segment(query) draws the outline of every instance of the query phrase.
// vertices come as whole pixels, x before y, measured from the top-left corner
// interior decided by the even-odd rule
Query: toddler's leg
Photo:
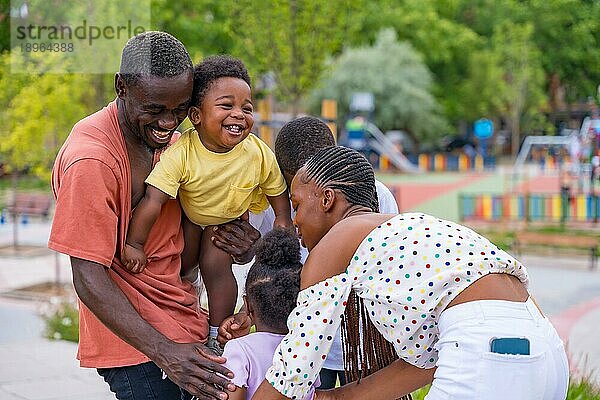
[[[208,336],[216,338],[217,334],[217,329],[223,320],[233,314],[237,298],[237,283],[232,271],[232,260],[230,255],[217,247],[212,243],[210,234],[212,227],[209,226],[205,228],[201,241],[199,260],[200,272],[207,290],[209,306],[209,323],[211,330]]]
[[[182,217],[182,226],[185,244],[181,256],[181,277],[193,283],[198,279],[198,268],[199,252],[203,229],[189,220],[184,214]]]

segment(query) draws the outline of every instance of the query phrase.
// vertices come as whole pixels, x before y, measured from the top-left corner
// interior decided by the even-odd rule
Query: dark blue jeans
[[[322,368],[320,372],[319,376],[321,383],[318,389],[324,390],[335,388],[338,378],[340,382],[340,386],[346,385],[345,372],[343,371],[333,370],[324,368]]]
[[[152,362],[147,362],[142,364],[124,367],[104,368],[97,369],[100,376],[102,376],[118,400],[186,400],[191,399],[191,395],[180,388],[168,378],[162,380],[162,372],[160,368]]]

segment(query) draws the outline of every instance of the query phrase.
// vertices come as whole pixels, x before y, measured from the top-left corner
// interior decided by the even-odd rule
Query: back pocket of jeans
[[[546,354],[542,353],[534,355],[522,355],[500,354],[487,352],[480,355],[480,378],[478,384],[478,398],[489,400],[532,400],[543,399],[546,382],[547,371]]]

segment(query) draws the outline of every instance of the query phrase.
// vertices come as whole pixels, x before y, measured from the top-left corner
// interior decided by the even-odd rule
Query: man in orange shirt
[[[161,32],[146,32],[130,39],[123,51],[120,70],[115,77],[116,99],[101,110],[77,123],[57,156],[52,175],[52,185],[56,200],[56,209],[49,242],[49,248],[70,255],[74,285],[80,301],[80,339],[78,355],[82,367],[95,367],[119,399],[171,399],[190,398],[192,393],[202,399],[224,398],[225,390],[236,390],[226,377],[231,377],[232,373],[221,365],[224,359],[211,354],[203,344],[207,335],[207,313],[198,306],[196,288],[180,278],[180,256],[184,243],[180,225],[181,211],[177,201],[169,201],[164,205],[145,246],[149,264],[141,274],[132,274],[118,261],[125,242],[131,211],[145,194],[144,181],[158,158],[160,150],[169,144],[175,130],[187,114],[193,83],[192,61],[183,45],[171,35]]]

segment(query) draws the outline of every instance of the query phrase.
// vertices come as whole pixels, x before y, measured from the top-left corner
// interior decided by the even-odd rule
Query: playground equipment
[[[573,191],[586,194],[593,191],[592,172],[592,166],[589,161],[590,157],[589,141],[587,137],[583,136],[576,130],[572,130],[569,136],[530,136],[526,137],[513,167],[511,179],[513,188],[516,186],[521,176],[529,177],[538,176],[540,172],[547,173],[558,172],[561,180],[561,185],[565,184]],[[535,158],[533,150],[540,145],[544,151]],[[563,149],[553,155],[547,150],[553,147]],[[525,164],[531,154],[537,164]]]
[[[379,155],[379,157],[385,157],[397,168],[402,172],[413,173],[420,173],[424,172],[420,168],[409,161],[403,153],[397,150],[394,143],[376,126],[370,122],[366,122],[365,127],[365,132],[371,136],[368,142],[371,149]]]
[[[375,153],[384,164],[390,163],[403,172],[412,173],[418,173],[423,172],[419,167],[411,163],[402,152],[398,151],[395,145],[376,125],[371,122],[372,116],[375,109],[375,99],[373,93],[367,92],[356,92],[352,94],[349,106],[351,119],[350,117],[346,124],[346,136],[344,144],[358,151],[364,152],[367,156],[371,152]]]
[[[527,136],[524,141],[520,151],[516,159],[513,169],[516,171],[521,171],[533,146],[536,145],[555,145],[564,146],[568,147],[572,140],[572,137],[562,136]]]

